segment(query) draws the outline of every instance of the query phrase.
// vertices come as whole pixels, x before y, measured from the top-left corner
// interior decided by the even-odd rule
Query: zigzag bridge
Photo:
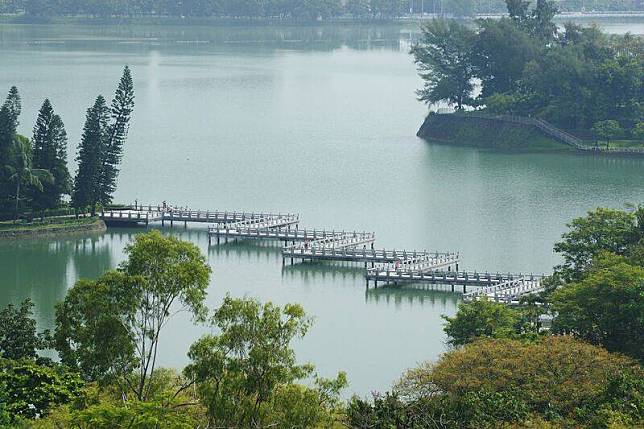
[[[208,227],[209,245],[241,239],[282,241],[282,264],[289,258],[291,265],[296,261],[338,261],[364,264],[366,285],[399,285],[405,283],[424,283],[448,285],[455,292],[455,286],[462,286],[465,300],[488,299],[509,304],[518,303],[522,296],[538,293],[543,290],[542,282],[543,276],[530,274],[502,273],[486,273],[459,271],[460,254],[456,252],[441,252],[421,250],[376,249],[374,232],[303,228],[299,228],[300,218],[298,214],[265,213],[192,210],[164,205],[135,205],[116,210],[101,211],[100,217],[109,225],[147,225],[158,222],[174,226],[174,222],[183,222],[185,227],[189,222],[213,224]],[[468,292],[467,286],[477,286],[475,290]]]

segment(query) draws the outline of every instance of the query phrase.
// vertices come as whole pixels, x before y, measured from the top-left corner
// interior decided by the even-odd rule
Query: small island
[[[558,10],[552,1],[540,0],[531,10],[527,1],[507,0],[508,18],[477,20],[474,28],[454,20],[433,20],[424,25],[421,41],[411,49],[425,86],[418,91],[418,98],[437,110],[430,113],[417,134],[427,140],[492,148],[536,151],[575,150],[598,152],[644,154],[644,81],[644,46],[641,38],[631,35],[608,35],[595,26],[584,27],[571,23],[559,27],[552,22]]]
[[[21,99],[17,87],[12,86],[0,110],[0,182],[0,239],[28,237],[76,232],[105,231],[106,224],[96,216],[98,209],[112,204],[112,197],[115,190],[124,143],[127,137],[130,119],[134,105],[134,88],[130,70],[126,65],[112,102],[109,107],[103,95],[98,95],[93,105],[87,111],[77,158],[78,169],[73,180],[67,168],[67,134],[61,117],[56,113],[49,99],[45,99],[39,111],[31,139],[17,133],[22,107]]]

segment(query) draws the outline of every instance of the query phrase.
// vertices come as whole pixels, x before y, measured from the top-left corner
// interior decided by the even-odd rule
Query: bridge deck
[[[306,260],[329,260],[353,262],[380,263],[393,263],[406,260],[418,261],[436,259],[454,254],[449,253],[445,253],[422,251],[389,250],[383,249],[373,249],[366,246],[362,248],[358,247],[337,249],[320,248],[310,247],[306,248],[300,245],[294,246],[285,246],[282,250],[282,256],[285,258],[290,258]]]
[[[100,218],[105,221],[115,223],[141,223],[162,222],[169,221],[172,225],[174,222],[215,223],[234,223],[257,219],[293,218],[299,216],[292,214],[251,212],[192,210],[186,209],[168,208],[164,209],[160,206],[149,205],[145,206],[137,205],[136,207],[132,205],[122,210],[105,210],[100,213]]]
[[[373,238],[373,233],[359,232],[353,232],[329,230],[309,229],[278,229],[256,228],[252,227],[244,228],[227,228],[224,226],[214,226],[209,228],[209,234],[211,237],[224,238],[243,238],[288,241],[308,241],[312,242],[342,235],[351,235],[355,234],[359,237],[365,237],[369,235]]]
[[[525,277],[482,288],[476,290],[465,294],[464,297],[465,300],[473,300],[480,299],[484,297],[497,302],[505,302],[507,303],[518,302],[523,295],[533,294],[541,292],[544,290],[540,277],[531,279]]]
[[[224,227],[230,230],[253,229],[259,230],[264,229],[269,229],[289,227],[299,223],[299,215],[281,215],[283,216],[253,218],[228,224]]]
[[[513,280],[525,278],[532,280],[542,279],[542,276],[510,273],[487,273],[456,271],[428,270],[386,269],[382,267],[367,269],[366,276],[367,282],[372,281],[377,285],[378,282],[389,283],[411,282],[469,286],[467,285],[486,286],[491,286],[506,282]]]

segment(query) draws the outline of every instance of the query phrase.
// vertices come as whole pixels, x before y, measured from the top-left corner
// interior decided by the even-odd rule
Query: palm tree
[[[25,186],[33,186],[42,192],[43,184],[53,181],[53,177],[48,170],[40,169],[34,169],[32,162],[32,150],[30,142],[27,138],[20,136],[16,136],[10,152],[9,164],[4,167],[8,174],[9,181],[16,183],[15,206],[15,213],[14,222],[17,221],[19,214],[19,206],[21,195],[21,188]]]

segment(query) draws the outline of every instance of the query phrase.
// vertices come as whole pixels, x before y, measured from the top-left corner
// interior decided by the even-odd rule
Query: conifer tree
[[[70,177],[66,163],[67,149],[67,135],[61,118],[55,113],[49,100],[45,99],[39,113],[33,132],[33,167],[49,171],[53,178],[53,182],[43,184],[43,191],[34,190],[32,196],[34,208],[41,209],[54,208],[58,206],[62,195],[70,192]]]
[[[18,124],[18,120],[21,110],[21,102],[18,90],[14,85],[10,90],[6,100],[0,108],[0,202],[4,208],[9,206],[6,203],[13,193],[13,188],[10,182],[7,170],[11,161],[13,148],[16,137],[16,132]]]
[[[99,202],[104,205],[111,203],[113,194],[116,188],[116,181],[119,171],[119,166],[122,157],[123,145],[128,133],[130,120],[134,105],[134,88],[130,70],[128,66],[125,66],[121,79],[111,104],[111,122],[107,130],[104,145],[100,187],[100,195]]]
[[[99,95],[92,107],[88,109],[82,137],[77,158],[78,168],[74,183],[74,188],[72,198],[73,207],[83,208],[90,207],[94,215],[96,210],[96,205],[100,200],[101,193],[100,188],[101,184],[105,136],[109,126],[109,117],[110,111],[104,98]]]

